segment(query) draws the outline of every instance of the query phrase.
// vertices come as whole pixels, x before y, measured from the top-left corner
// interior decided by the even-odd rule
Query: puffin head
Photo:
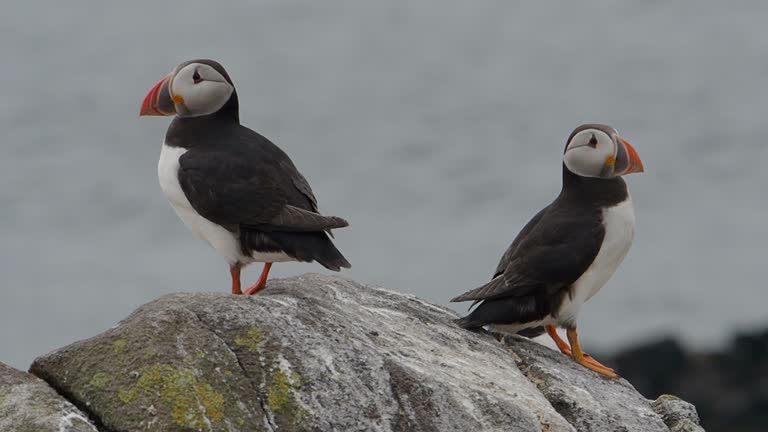
[[[179,117],[196,117],[209,115],[217,112],[227,105],[234,105],[235,117],[237,113],[237,100],[234,86],[230,77],[221,65],[213,60],[200,59],[185,62],[178,65],[175,69],[156,84],[145,97],[140,110],[140,116],[166,116],[175,115]]]
[[[604,179],[617,177],[636,172],[643,172],[643,164],[634,148],[610,126],[598,124],[586,124],[578,127],[571,133],[564,152],[563,161],[567,169],[578,176]]]

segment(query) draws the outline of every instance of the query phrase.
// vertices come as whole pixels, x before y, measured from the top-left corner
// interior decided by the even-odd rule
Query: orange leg
[[[591,358],[587,359],[583,353],[580,346],[576,329],[569,329],[567,331],[567,335],[572,351],[572,357],[576,362],[585,367],[610,378],[618,378],[618,376],[614,370],[603,365]]]
[[[571,350],[568,344],[564,340],[560,338],[554,325],[546,325],[545,329],[548,334],[553,340],[560,351],[568,356],[572,356]]]
[[[558,348],[563,353],[568,356],[573,357],[573,353],[570,346],[562,339],[560,338],[554,325],[546,325],[545,329],[548,334],[553,340]],[[586,353],[581,353],[586,362],[603,369],[605,369],[613,371],[613,370],[602,364]]]
[[[252,295],[256,293],[265,287],[269,272],[273,263],[265,263],[261,274],[258,280],[254,285],[247,289],[244,293],[246,295]]]
[[[230,266],[230,271],[232,282],[232,294],[237,295],[242,295],[240,276],[241,268],[240,264],[234,264]]]

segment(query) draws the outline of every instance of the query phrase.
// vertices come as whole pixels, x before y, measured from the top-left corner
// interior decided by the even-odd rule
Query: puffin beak
[[[156,84],[149,92],[144,99],[140,111],[140,116],[169,116],[176,114],[175,104],[170,91],[170,86],[174,74],[170,73]]]
[[[620,137],[617,138],[618,145],[617,154],[614,167],[614,176],[621,176],[633,173],[639,173],[645,171],[641,160],[637,152],[629,142]]]

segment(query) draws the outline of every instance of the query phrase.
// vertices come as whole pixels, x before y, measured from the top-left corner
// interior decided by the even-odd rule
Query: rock
[[[639,393],[625,380],[612,380],[599,377],[558,352],[541,345],[524,341],[517,337],[506,336],[502,340],[518,357],[517,361],[520,368],[545,396],[559,413],[580,432],[596,431],[668,431],[668,427],[643,396]]]
[[[43,381],[29,374],[14,369],[0,362],[0,432],[96,432],[97,430],[84,414],[66,400],[60,396]]]
[[[339,278],[312,274],[293,278],[271,280],[263,294],[251,297],[222,294],[177,294],[165,296],[144,306],[104,334],[71,345],[37,359],[30,370],[88,413],[104,431],[418,431],[670,431],[662,416],[625,380],[609,380],[576,365],[563,355],[521,337],[506,337],[501,344],[491,334],[466,332],[453,324],[455,313],[407,295],[369,287]]]
[[[652,404],[655,412],[660,415],[671,432],[704,432],[703,428],[699,426],[699,418],[694,406],[674,396],[668,395],[662,395]]]

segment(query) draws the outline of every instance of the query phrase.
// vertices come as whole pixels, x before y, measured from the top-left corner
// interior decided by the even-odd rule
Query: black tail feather
[[[537,337],[543,334],[545,331],[544,327],[540,326],[536,326],[538,327],[526,328],[521,330],[517,332],[517,334],[530,339]]]
[[[270,232],[262,234],[267,237],[284,252],[300,261],[309,262],[315,261],[332,271],[339,271],[343,268],[351,268],[351,264],[347,260],[335,246],[325,232]]]
[[[467,316],[454,320],[455,324],[464,329],[471,330],[482,328],[484,324],[477,322],[471,318],[471,314]]]
[[[465,329],[475,329],[492,324],[498,324],[505,325],[529,323],[539,321],[551,312],[550,304],[544,299],[531,296],[523,296],[519,297],[510,297],[498,299],[484,300],[465,317],[455,320],[456,324]],[[538,336],[543,331],[542,327],[522,329],[518,334],[528,337]]]

